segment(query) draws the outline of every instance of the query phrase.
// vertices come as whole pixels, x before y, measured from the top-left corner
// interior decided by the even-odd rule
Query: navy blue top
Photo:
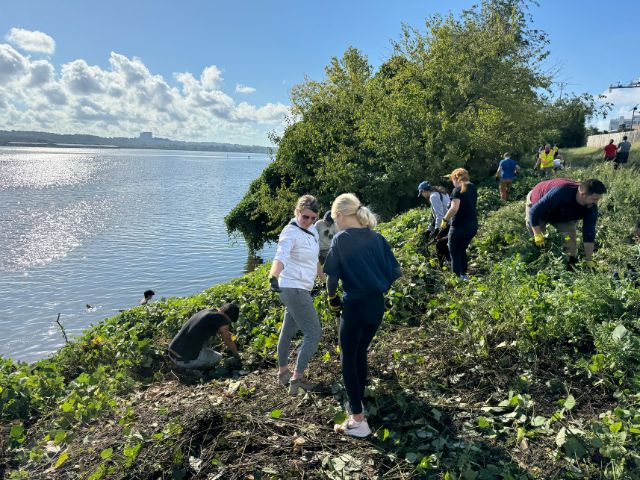
[[[540,226],[544,223],[559,223],[573,221],[583,219],[583,241],[589,243],[593,243],[595,239],[597,216],[598,218],[598,209],[596,205],[592,207],[588,208],[581,205],[576,201],[576,195],[579,184],[566,184],[551,189],[530,208],[529,215],[529,221],[532,226]]]
[[[386,292],[394,281],[402,275],[401,268],[385,238],[379,233],[366,228],[351,228],[338,232],[334,237],[324,265],[324,271],[327,275],[342,279],[345,300],[361,298],[368,295],[379,294]]]

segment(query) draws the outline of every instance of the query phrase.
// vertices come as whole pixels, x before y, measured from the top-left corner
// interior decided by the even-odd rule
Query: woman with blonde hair
[[[342,194],[333,201],[331,213],[339,231],[334,237],[324,265],[324,272],[328,275],[327,284],[330,308],[336,313],[342,311],[340,322],[339,335],[343,379],[352,413],[346,421],[334,426],[335,432],[358,437],[367,437],[371,432],[363,411],[363,399],[367,376],[367,349],[381,323],[385,307],[384,294],[401,274],[400,267],[385,238],[373,230],[377,224],[376,216],[352,194]],[[338,280],[342,280],[344,295],[342,300],[337,296]]]
[[[311,294],[316,276],[322,276],[321,266],[318,261],[319,249],[318,234],[314,226],[318,216],[319,207],[316,199],[310,195],[304,195],[298,199],[294,212],[294,218],[281,232],[269,276],[269,284],[272,291],[278,292],[285,307],[284,319],[277,346],[278,362],[278,382],[288,388],[291,395],[296,396],[300,388],[307,390],[313,386],[303,380],[304,371],[312,357],[316,353],[321,336],[321,327]],[[289,371],[289,356],[293,337],[301,330],[304,338],[298,354],[295,368],[292,375]]]
[[[468,171],[463,168],[457,168],[450,173],[449,177],[454,187],[451,196],[450,206],[441,223],[440,228],[446,228],[447,224],[451,221],[448,237],[448,243],[452,267],[452,271],[462,279],[467,279],[467,273],[468,259],[466,251],[471,241],[477,233],[478,226],[477,217],[477,189],[470,179]]]

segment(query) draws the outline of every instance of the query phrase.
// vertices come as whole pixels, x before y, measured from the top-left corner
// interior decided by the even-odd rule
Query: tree
[[[292,109],[296,122],[289,126],[279,140],[276,159],[251,186],[246,195],[225,219],[229,231],[242,233],[251,248],[258,248],[265,240],[273,240],[291,215],[296,197],[308,193],[316,195],[323,208],[328,208],[339,193],[353,192],[385,219],[415,204],[415,185],[425,178],[435,179],[459,166],[464,166],[477,176],[486,174],[495,158],[505,151],[528,151],[537,139],[531,134],[539,125],[544,102],[539,94],[549,83],[539,64],[547,55],[545,34],[528,28],[525,0],[484,0],[480,5],[462,13],[461,18],[434,16],[426,21],[424,32],[404,26],[401,37],[394,45],[394,54],[373,73],[365,55],[350,47],[340,59],[334,57],[325,69],[325,79],[321,81],[307,80],[291,90]]]

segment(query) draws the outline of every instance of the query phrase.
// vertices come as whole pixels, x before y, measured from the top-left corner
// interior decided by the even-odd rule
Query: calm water
[[[243,274],[247,264],[247,250],[242,239],[228,239],[223,219],[269,162],[267,155],[199,152],[38,148],[4,148],[0,149],[0,342],[0,355],[29,362],[47,356],[64,342],[55,322],[58,312],[68,334],[75,336],[91,324],[137,304],[146,288],[154,290],[157,297],[186,296]],[[270,257],[272,250],[260,252],[262,257]]]

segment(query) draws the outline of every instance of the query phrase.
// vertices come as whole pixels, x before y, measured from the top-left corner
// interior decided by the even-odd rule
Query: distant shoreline
[[[120,150],[134,149],[145,150],[155,150],[197,152],[223,153],[236,155],[243,154],[249,154],[266,155],[270,152],[263,152],[235,150],[224,150],[212,148],[210,149],[195,149],[171,147],[151,146],[130,146],[122,147],[113,145],[85,144],[64,144],[48,143],[26,142],[0,142],[0,147],[40,148],[92,148],[97,149]]]
[[[0,146],[17,147],[83,148],[97,148],[112,149],[123,148],[165,150],[198,151],[237,153],[251,153],[270,154],[275,152],[277,148],[255,145],[246,145],[216,142],[196,142],[173,140],[165,138],[153,137],[151,132],[142,132],[138,138],[116,137],[102,137],[94,135],[78,134],[59,134],[46,132],[28,131],[12,131],[0,130]]]

